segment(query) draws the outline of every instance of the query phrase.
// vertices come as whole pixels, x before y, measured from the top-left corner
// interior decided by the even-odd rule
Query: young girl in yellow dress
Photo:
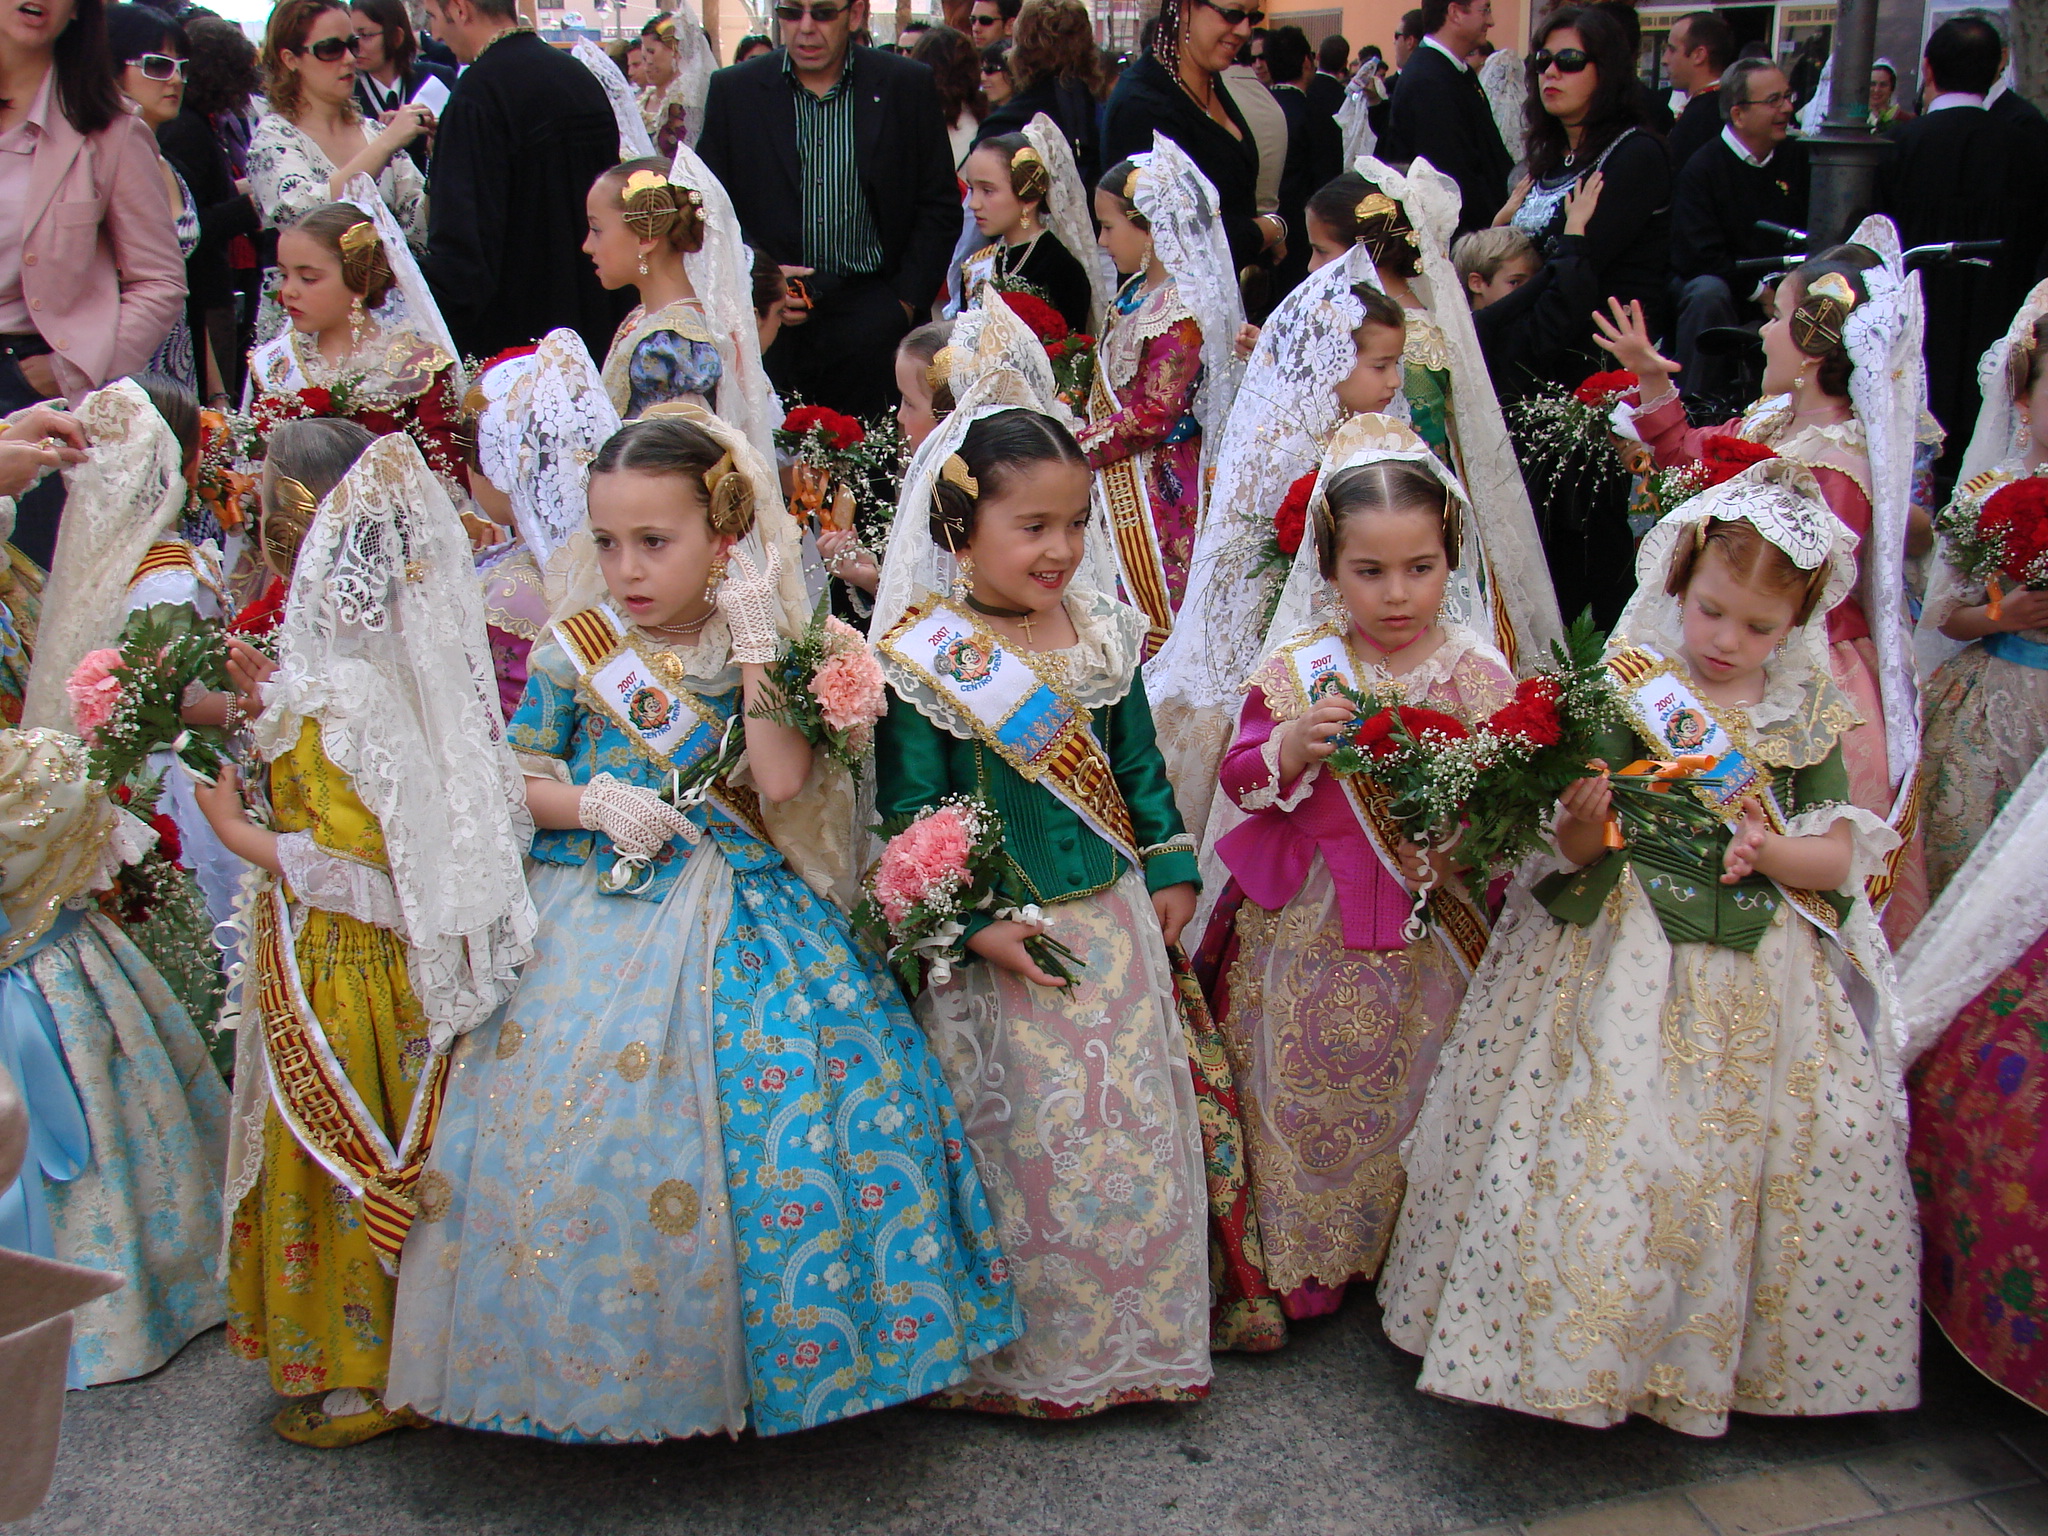
[[[498,714],[471,551],[456,513],[409,439],[397,433],[374,441],[350,422],[291,422],[272,436],[264,472],[261,540],[266,560],[291,583],[275,664],[233,642],[230,663],[255,718],[268,826],[250,821],[232,768],[199,799],[224,844],[264,872],[246,900],[243,943],[249,966],[238,1046],[227,1190],[230,1346],[246,1359],[268,1359],[273,1388],[292,1399],[272,1422],[282,1437],[319,1448],[355,1444],[407,1422],[381,1404],[389,1362],[397,1255],[418,1204],[417,1180],[432,1140],[454,1036],[490,1015],[529,953],[534,924],[521,862],[530,830]]]
[[[1409,1146],[1408,1192],[1379,1288],[1389,1338],[1422,1357],[1422,1390],[1597,1427],[1640,1413],[1691,1435],[1723,1434],[1730,1412],[1809,1415],[1910,1408],[1918,1402],[1918,1250],[1886,954],[1864,881],[1898,839],[1877,815],[1852,804],[1843,743],[1858,718],[1831,676],[1826,615],[1855,578],[1855,547],[1806,466],[1770,459],[1687,501],[1648,534],[1608,658],[1626,727],[1613,730],[1592,776],[1567,789],[1555,830],[1556,855],[1525,868],[1458,1016]],[[1626,787],[1606,771],[1684,757],[1698,770],[1652,795],[1635,768]]]

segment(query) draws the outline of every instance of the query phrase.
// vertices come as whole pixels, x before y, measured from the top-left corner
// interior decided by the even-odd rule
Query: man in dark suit
[[[1697,150],[1719,137],[1725,119],[1719,95],[1720,78],[1734,61],[1736,44],[1731,27],[1716,12],[1700,10],[1680,18],[1669,32],[1661,59],[1673,89],[1687,93],[1687,101],[1666,138],[1674,174],[1681,172]]]
[[[2002,45],[1996,31],[1980,18],[1967,16],[1948,19],[1928,38],[1923,63],[1924,111],[1892,133],[1893,154],[1878,175],[1878,209],[1893,218],[1906,246],[1957,240],[1999,239],[2004,243],[1989,268],[1945,264],[1922,272],[1926,309],[1925,348],[1930,410],[1949,434],[1936,473],[1945,493],[1971,436],[1980,404],[1975,365],[1985,349],[2006,328],[2032,282],[2047,233],[2040,191],[2048,172],[2037,138],[1987,110],[1984,103],[1998,76]]]
[[[1349,76],[1349,43],[1341,34],[1334,34],[1323,39],[1317,46],[1315,71],[1306,84],[1305,91],[1311,107],[1318,112],[1333,118],[1342,106]]]
[[[1476,72],[1465,61],[1492,26],[1491,0],[1428,0],[1422,9],[1426,36],[1405,65],[1393,96],[1387,129],[1376,153],[1390,163],[1422,158],[1457,181],[1463,198],[1458,233],[1488,226],[1505,202],[1512,157],[1504,144]]]
[[[775,6],[785,47],[712,75],[699,151],[731,195],[745,239],[805,287],[810,306],[796,305],[764,361],[779,390],[854,415],[878,414],[894,401],[894,347],[941,291],[964,217],[944,123],[930,68],[906,58],[851,44],[852,34],[869,22],[867,0],[797,0]]]
[[[618,159],[618,125],[602,86],[586,67],[520,26],[513,0],[425,0],[433,31],[467,64],[439,118],[429,186],[428,248],[420,265],[455,340],[465,355],[488,357],[509,347],[531,344],[557,326],[575,329],[596,357],[602,357],[630,296],[606,292],[581,246],[588,229],[584,209],[591,184]]]
[[[1315,74],[1307,38],[1299,27],[1283,26],[1273,29],[1266,38],[1265,58],[1274,83],[1271,91],[1287,119],[1288,145],[1279,186],[1278,212],[1287,223],[1287,255],[1274,271],[1272,297],[1275,303],[1307,275],[1311,252],[1305,220],[1307,198],[1343,171],[1341,131],[1333,117],[1317,110],[1307,92]]]

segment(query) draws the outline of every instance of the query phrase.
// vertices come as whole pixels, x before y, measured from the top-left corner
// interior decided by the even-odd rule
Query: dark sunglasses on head
[[[153,53],[145,53],[130,61],[147,79],[165,82],[183,79],[187,62],[179,58]]]
[[[345,54],[353,56],[359,52],[360,40],[352,34],[346,37],[328,37],[313,43],[304,51],[319,61],[330,64],[339,61]]]
[[[1247,9],[1235,6],[1218,5],[1214,0],[1197,0],[1201,4],[1213,11],[1231,28],[1246,24],[1257,26],[1264,23],[1267,13],[1262,9]]]
[[[848,10],[848,5],[816,4],[807,7],[797,4],[779,4],[772,9],[776,19],[789,23],[801,23],[808,16],[810,20],[819,25],[830,25]]]
[[[1553,63],[1563,74],[1576,74],[1588,68],[1593,62],[1590,55],[1582,49],[1568,48],[1553,52],[1547,48],[1538,51],[1528,60],[1531,74],[1541,76]]]

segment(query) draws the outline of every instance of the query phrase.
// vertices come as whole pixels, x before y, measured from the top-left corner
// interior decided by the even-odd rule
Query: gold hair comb
[[[957,452],[947,456],[940,473],[941,480],[959,489],[971,498],[979,499],[978,479],[972,474],[963,458]]]

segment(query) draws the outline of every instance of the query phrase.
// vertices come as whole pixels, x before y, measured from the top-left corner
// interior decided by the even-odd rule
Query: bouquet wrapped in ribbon
[[[892,414],[868,423],[822,406],[799,406],[789,411],[773,435],[776,449],[792,461],[792,512],[821,532],[854,529],[862,544],[874,550],[884,547],[894,510],[896,487],[905,459],[905,440]]]
[[[1986,587],[1992,619],[2000,618],[2000,600],[2004,590],[2048,590],[2048,477],[2038,473],[2007,481],[1994,473],[1981,475],[1966,483],[1936,517],[1936,528],[1945,541],[1945,556],[1960,574]]]
[[[819,607],[804,634],[786,644],[767,672],[777,698],[759,707],[760,716],[799,731],[812,746],[856,775],[871,744],[875,724],[887,710],[887,691],[882,671],[865,638],[854,628]]]
[[[953,965],[964,957],[967,921],[977,912],[988,911],[995,918],[1040,923],[1045,915],[1034,905],[1000,905],[1003,829],[1001,814],[981,795],[952,796],[909,816],[893,818],[876,829],[888,840],[852,916],[854,926],[883,954],[909,995],[950,980]],[[1072,981],[1077,957],[1065,946],[1043,933],[1026,940],[1026,949],[1035,965],[1064,982]]]
[[[149,755],[162,749],[176,753],[196,775],[209,782],[229,753],[226,733],[216,727],[188,725],[180,716],[186,690],[194,681],[211,690],[226,689],[225,653],[219,634],[181,621],[184,610],[165,605],[131,616],[118,648],[95,650],[84,656],[65,685],[77,730],[88,745],[93,776],[112,789],[138,787],[152,776],[144,772]]]
[[[1586,613],[1569,625],[1563,645],[1552,644],[1553,661],[1519,684],[1510,702],[1471,729],[1448,714],[1350,693],[1359,716],[1328,761],[1333,772],[1366,774],[1390,796],[1390,810],[1408,840],[1425,849],[1456,853],[1458,861],[1488,876],[1504,873],[1541,846],[1555,802],[1566,786],[1587,775],[1600,733],[1621,718],[1603,656],[1603,638]]]

